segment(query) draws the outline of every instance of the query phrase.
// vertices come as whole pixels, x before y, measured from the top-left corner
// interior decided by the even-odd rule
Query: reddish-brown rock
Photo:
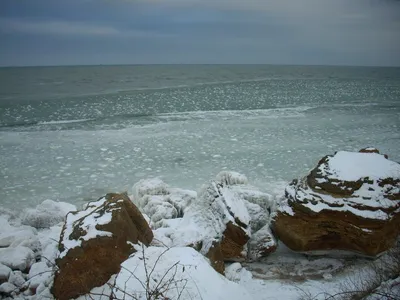
[[[300,180],[294,180],[286,189],[285,198],[278,210],[273,223],[274,231],[287,246],[295,251],[348,250],[371,256],[378,255],[392,246],[400,232],[400,165],[387,159],[376,150],[368,147],[368,151],[356,152],[349,152],[341,151],[323,158],[308,176]]]
[[[85,210],[69,213],[63,228],[59,244],[60,256],[56,261],[58,269],[55,276],[52,292],[56,299],[63,300],[69,299],[86,294],[95,287],[105,284],[112,275],[119,272],[121,263],[129,257],[135,251],[134,244],[142,243],[148,245],[153,238],[153,234],[146,221],[140,212],[125,194],[109,194],[95,202],[90,202]]]

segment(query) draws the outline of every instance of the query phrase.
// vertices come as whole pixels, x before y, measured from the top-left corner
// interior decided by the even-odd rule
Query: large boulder
[[[53,295],[60,300],[74,298],[87,293],[93,288],[105,284],[112,275],[119,272],[121,263],[127,259],[129,255],[135,252],[135,244],[142,243],[148,246],[154,237],[146,221],[138,209],[125,194],[108,194],[95,202],[90,202],[84,210],[76,212],[70,212],[67,216],[61,235],[59,245],[59,258],[55,261],[58,268],[55,274],[54,283],[52,290]]]
[[[277,211],[274,221],[274,230],[281,240],[292,250],[308,252],[330,250],[347,250],[370,256],[376,256],[392,246],[400,232],[400,164],[389,160],[372,148],[358,152],[339,151],[333,155],[328,155],[321,159],[316,167],[305,177],[300,180],[295,180],[286,188],[285,197]]]

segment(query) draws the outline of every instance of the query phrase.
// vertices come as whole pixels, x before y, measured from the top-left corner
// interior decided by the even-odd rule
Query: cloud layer
[[[400,66],[400,1],[388,0],[251,0],[244,1],[228,0],[74,0],[67,1],[56,0],[2,0],[0,4],[0,38],[3,45],[0,49],[0,65],[110,64],[131,63],[244,63],[370,65]]]

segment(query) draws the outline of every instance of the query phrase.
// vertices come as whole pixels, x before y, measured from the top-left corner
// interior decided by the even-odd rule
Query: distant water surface
[[[296,66],[198,65],[156,65],[152,66],[87,66],[63,67],[0,68],[0,205],[10,208],[33,206],[46,199],[66,201],[78,204],[90,199],[94,199],[109,191],[129,191],[134,183],[143,178],[158,176],[174,187],[197,189],[221,170],[235,170],[247,175],[251,183],[266,191],[280,194],[287,181],[305,174],[324,155],[340,150],[357,150],[366,146],[375,146],[395,160],[400,162],[400,68]]]

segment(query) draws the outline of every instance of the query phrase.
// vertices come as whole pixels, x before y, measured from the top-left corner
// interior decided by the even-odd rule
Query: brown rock
[[[222,255],[225,261],[238,261],[246,259],[246,253],[244,253],[244,247],[249,239],[249,237],[242,227],[238,226],[231,222],[227,222],[221,243],[221,249]]]
[[[210,261],[211,266],[219,273],[223,275],[224,275],[225,269],[224,258],[221,249],[221,245],[219,242],[215,241],[210,248],[206,256]]]
[[[371,256],[375,256],[385,251],[391,247],[400,233],[400,164],[385,159],[374,150],[370,152],[353,153],[341,151],[332,156],[327,156],[322,159],[309,175],[299,181],[295,180],[286,189],[285,199],[278,210],[274,219],[273,226],[274,231],[285,244],[293,250],[304,252],[326,250],[347,250]]]
[[[56,299],[64,300],[74,298],[86,294],[95,287],[105,284],[112,275],[119,272],[121,263],[129,257],[135,251],[133,244],[140,242],[148,246],[154,235],[140,212],[125,194],[108,194],[96,202],[89,203],[86,209],[82,211],[69,213],[63,228],[59,244],[60,256],[56,261],[58,269],[55,276],[52,292]]]

